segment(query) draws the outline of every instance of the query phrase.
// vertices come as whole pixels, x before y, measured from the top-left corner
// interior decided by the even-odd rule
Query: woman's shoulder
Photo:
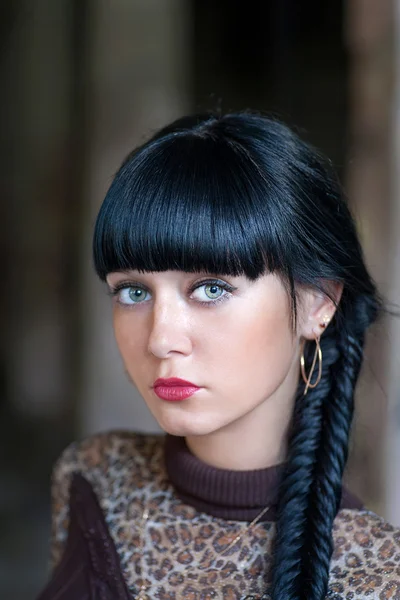
[[[52,562],[55,566],[61,559],[68,536],[70,517],[71,487],[76,475],[83,477],[94,493],[105,515],[111,506],[118,503],[129,492],[133,498],[137,491],[155,480],[163,471],[163,435],[135,433],[130,431],[110,431],[89,436],[82,440],[73,442],[64,450],[54,466],[52,478]]]
[[[140,471],[145,475],[147,470],[151,470],[158,456],[162,455],[162,449],[164,441],[164,435],[158,434],[148,434],[122,430],[114,430],[91,435],[81,440],[72,442],[61,454],[55,465],[53,476],[57,478],[67,478],[73,473],[77,472],[92,479],[92,476],[116,473],[128,469],[133,474]]]
[[[400,528],[393,526],[370,510],[344,509],[339,511],[334,523],[333,533],[334,541],[334,552],[331,564],[331,598],[341,598],[344,591],[353,593],[352,598],[357,599],[369,596],[373,598],[400,598]]]

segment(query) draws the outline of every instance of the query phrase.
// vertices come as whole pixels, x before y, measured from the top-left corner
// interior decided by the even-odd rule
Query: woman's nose
[[[188,320],[187,316],[182,308],[178,303],[156,302],[152,314],[148,345],[149,352],[160,359],[167,358],[170,354],[177,353],[187,355],[191,353],[192,349]]]

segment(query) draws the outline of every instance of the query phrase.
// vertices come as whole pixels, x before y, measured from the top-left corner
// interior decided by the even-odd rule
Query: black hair
[[[303,396],[304,385],[300,377],[293,417],[285,473],[281,482],[272,583],[268,590],[273,600],[322,600],[327,593],[330,561],[333,550],[332,525],[340,505],[343,472],[347,458],[355,386],[362,361],[365,330],[378,316],[380,301],[365,265],[355,226],[340,184],[329,162],[281,122],[257,114],[245,112],[220,116],[207,115],[188,117],[175,121],[129,155],[114,178],[98,216],[94,236],[94,262],[97,273],[103,281],[111,271],[134,269],[149,271],[181,270],[246,276],[254,280],[268,271],[279,274],[290,295],[296,325],[296,290],[301,286],[312,286],[329,294],[329,281],[343,283],[343,293],[335,316],[322,336],[323,370],[320,384]],[[311,347],[306,354],[306,364],[309,369],[313,351]]]

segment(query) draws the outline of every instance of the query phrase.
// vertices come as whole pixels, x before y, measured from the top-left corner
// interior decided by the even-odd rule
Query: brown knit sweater
[[[53,482],[53,532],[52,551],[54,568],[50,582],[38,600],[134,600],[141,584],[145,581],[148,599],[169,600],[241,600],[245,598],[268,598],[272,561],[272,544],[275,532],[275,508],[280,467],[242,472],[217,469],[203,463],[191,454],[182,438],[114,432],[97,435],[67,448],[55,467]],[[356,499],[346,492],[333,529],[335,550],[332,562],[328,597],[335,600],[384,599],[400,600],[400,532],[372,513],[362,509]],[[264,520],[249,531],[248,524],[268,504],[270,508]],[[241,531],[242,537],[224,553],[231,542]],[[149,511],[149,520],[142,521],[144,509]]]

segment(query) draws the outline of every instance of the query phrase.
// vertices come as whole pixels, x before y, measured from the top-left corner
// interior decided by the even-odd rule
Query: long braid
[[[361,367],[365,330],[376,317],[379,307],[379,300],[372,295],[358,299],[357,308],[346,319],[346,329],[338,326],[336,318],[322,337],[321,344],[323,355],[323,372],[320,384],[303,398],[301,384],[296,403],[286,473],[282,482],[275,551],[275,563],[271,593],[272,600],[323,600],[328,592],[329,568],[333,549],[332,526],[340,505],[343,473],[347,460],[350,430],[354,411],[354,390]],[[310,363],[310,354],[305,360]]]
[[[310,520],[309,509],[313,487],[315,480],[318,457],[323,431],[323,406],[331,391],[331,369],[338,359],[339,351],[327,334],[320,340],[324,359],[323,364],[322,378],[317,388],[309,390],[306,396],[303,395],[304,385],[300,385],[295,405],[291,435],[289,440],[288,457],[284,476],[281,484],[277,523],[277,534],[274,553],[275,559],[271,595],[274,600],[296,600],[303,597],[304,581],[304,565],[307,559],[307,544],[309,537]]]
[[[323,407],[323,433],[318,454],[317,468],[312,491],[308,516],[309,535],[305,550],[307,558],[304,576],[304,597],[308,600],[319,600],[325,597],[328,589],[329,568],[333,550],[332,526],[340,505],[343,473],[347,460],[350,430],[354,411],[354,390],[362,360],[363,340],[359,340],[347,334],[341,344],[343,348],[340,354],[340,358],[332,370],[333,389],[328,401]]]
[[[328,585],[330,560],[333,552],[332,525],[340,506],[343,473],[347,461],[350,431],[354,410],[354,390],[361,368],[366,327],[376,318],[379,302],[371,297],[358,299],[356,318],[348,319],[346,330],[338,329],[336,335],[340,358],[332,369],[332,390],[329,400],[323,407],[323,433],[310,505],[309,517],[310,529],[309,542],[307,546],[308,565],[305,580],[305,599],[310,600],[319,600],[326,596]],[[349,328],[350,321],[353,331]]]

